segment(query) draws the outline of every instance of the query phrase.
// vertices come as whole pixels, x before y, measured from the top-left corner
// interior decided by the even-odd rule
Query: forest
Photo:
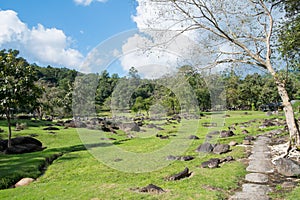
[[[19,82],[25,76],[17,76],[17,71],[21,68],[26,68],[25,73],[31,73],[26,75],[33,81],[33,86],[37,89],[29,88],[23,88],[25,93],[32,93],[27,98],[30,102],[30,106],[24,108],[24,104],[16,104],[12,114],[16,115],[21,114],[31,114],[41,119],[45,117],[50,118],[63,118],[72,116],[72,105],[74,84],[77,77],[83,77],[88,75],[66,68],[59,68],[50,66],[44,67],[34,64],[30,64],[23,58],[18,56],[18,50],[5,50],[1,50],[2,58],[12,55],[15,63],[15,67],[9,70],[5,70],[5,65],[1,65],[2,69],[1,79],[2,95],[8,97],[7,93],[9,88],[6,91],[5,84],[10,76],[12,82],[6,86],[14,89],[13,82]],[[133,66],[126,77],[121,77],[117,74],[111,74],[106,70],[96,74],[90,74],[97,78],[97,87],[95,91],[95,105],[97,113],[104,111],[110,111],[112,104],[112,96],[117,85],[121,87],[126,87],[130,94],[115,95],[114,99],[120,104],[124,96],[130,96],[129,102],[127,107],[128,111],[139,114],[142,113],[149,115],[149,110],[152,105],[159,101],[170,116],[180,112],[181,109],[179,100],[171,89],[156,83],[159,80],[153,80],[142,78]],[[274,80],[271,76],[263,72],[244,75],[237,68],[225,69],[216,79],[224,86],[224,91],[221,98],[225,98],[226,105],[226,109],[233,110],[276,110],[281,108],[280,102],[281,102]],[[207,74],[198,71],[189,66],[182,66],[177,70],[176,74],[171,76],[179,76],[184,78],[188,82],[197,101],[197,105],[200,111],[209,111],[212,109],[211,98],[211,90],[208,86]],[[300,76],[298,71],[283,71],[279,73],[285,79],[287,89],[291,100],[300,100]],[[2,105],[2,113],[5,114],[5,106]],[[11,95],[19,95],[14,90]],[[164,79],[167,77],[162,77],[158,79]],[[139,83],[137,88],[135,83]],[[297,106],[297,102],[293,104]]]

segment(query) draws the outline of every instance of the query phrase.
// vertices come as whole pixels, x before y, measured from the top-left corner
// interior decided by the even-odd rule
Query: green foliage
[[[282,26],[280,28],[279,38],[280,46],[280,50],[284,58],[286,58],[289,63],[290,63],[292,67],[299,69],[300,65],[299,59],[300,57],[300,5],[298,0],[286,0],[284,1],[279,1],[282,3],[278,4],[283,7],[286,13],[285,19],[286,20],[282,22]]]
[[[11,50],[7,51],[3,49],[0,53],[0,72],[0,104],[2,109],[5,113],[12,109],[16,112],[21,111],[25,109],[28,111],[32,110],[36,105],[36,100],[41,94],[41,90],[36,86],[35,81],[37,80],[33,68],[28,64],[26,60],[18,56],[19,52],[15,50]]]
[[[143,112],[150,114],[152,110],[160,110],[168,114],[178,113],[181,109],[189,112],[191,105],[197,104],[200,111],[205,111],[211,109],[212,103],[215,105],[224,105],[226,101],[226,107],[230,109],[253,109],[258,110],[263,105],[281,101],[277,91],[275,82],[271,76],[259,74],[249,74],[246,76],[237,74],[234,70],[224,72],[221,76],[217,76],[207,75],[199,72],[190,66],[186,65],[179,68],[177,73],[172,77],[167,76],[154,80],[142,79],[137,70],[132,66],[127,77],[120,77],[116,74],[111,75],[105,70],[99,74],[89,74],[96,80],[91,82],[83,79],[84,75],[76,71],[65,68],[41,67],[34,64],[30,66],[24,59],[19,57],[14,61],[27,67],[21,68],[32,70],[28,75],[21,76],[22,71],[18,70],[20,80],[11,80],[11,76],[6,76],[1,81],[10,81],[10,85],[7,91],[12,91],[13,85],[22,84],[21,79],[28,78],[37,81],[38,87],[31,87],[31,90],[25,89],[20,90],[19,96],[26,97],[30,105],[23,103],[19,103],[17,107],[13,110],[15,114],[24,111],[27,113],[36,108],[34,113],[41,119],[46,116],[55,117],[67,117],[72,116],[72,110],[73,98],[76,100],[75,104],[80,105],[83,103],[87,105],[92,105],[86,113],[90,113],[95,111],[99,113],[104,110],[109,111],[111,108],[129,111],[131,110],[136,113]],[[290,97],[290,99],[300,99],[300,80],[299,71],[288,72],[278,71],[280,79],[284,81]],[[176,89],[178,82],[185,82],[189,84],[189,87]],[[8,93],[4,94],[2,89],[4,97],[2,102],[10,100],[15,101],[10,98]],[[2,59],[5,59],[7,52],[2,50]],[[11,51],[10,55],[17,55],[18,51]],[[196,104],[192,99],[193,95],[196,99]],[[27,105],[26,109],[22,108],[22,105]],[[77,76],[78,83],[74,85]],[[78,90],[83,94],[79,95]],[[1,62],[3,67],[5,62]],[[28,100],[33,98],[33,102]],[[91,88],[97,92],[91,91]]]
[[[38,104],[37,100],[43,91],[36,86],[35,81],[37,80],[34,71],[24,58],[18,56],[19,52],[16,50],[2,50],[0,54],[0,106],[1,112],[5,114],[8,122],[9,131],[8,132],[8,146],[11,146],[11,126],[10,121],[14,112],[15,113],[26,111],[26,113],[33,111]]]

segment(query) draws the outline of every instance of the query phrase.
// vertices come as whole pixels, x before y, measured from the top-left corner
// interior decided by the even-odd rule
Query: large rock
[[[28,185],[34,181],[36,180],[32,178],[22,178],[21,180],[17,182],[14,186],[16,187],[20,187]]]
[[[4,153],[9,154],[19,154],[32,152],[39,151],[43,150],[44,148],[39,140],[36,139],[31,137],[15,137],[17,138],[12,138],[11,141],[12,146],[8,148],[7,143],[9,141],[5,140],[2,140],[0,143],[0,148]]]
[[[226,153],[230,150],[230,146],[227,144],[220,144],[216,145],[213,149],[213,153],[218,154]]]
[[[299,176],[300,174],[300,165],[296,161],[286,158],[281,158],[279,159],[274,161],[276,166],[277,171],[281,174],[285,176],[293,177],[295,176]]]
[[[229,144],[229,146],[236,146],[238,143],[235,141],[231,141]]]
[[[215,146],[209,143],[204,143],[200,145],[196,150],[196,152],[211,153],[213,151],[214,147]]]

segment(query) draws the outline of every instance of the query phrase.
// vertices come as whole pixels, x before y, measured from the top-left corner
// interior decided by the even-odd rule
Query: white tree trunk
[[[276,83],[279,94],[283,102],[284,110],[286,118],[287,126],[289,131],[290,137],[290,141],[292,146],[300,146],[300,134],[297,122],[296,121],[291,103],[287,92],[283,83],[280,83],[277,79]]]

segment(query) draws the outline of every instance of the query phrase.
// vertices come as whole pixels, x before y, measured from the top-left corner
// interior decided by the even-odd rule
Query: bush
[[[16,130],[23,130],[28,128],[27,125],[27,123],[19,123],[21,124],[17,123],[16,124]]]
[[[0,189],[6,189],[11,187],[18,181],[22,178],[23,178],[22,175],[18,174],[12,174],[12,175],[0,178]]]

